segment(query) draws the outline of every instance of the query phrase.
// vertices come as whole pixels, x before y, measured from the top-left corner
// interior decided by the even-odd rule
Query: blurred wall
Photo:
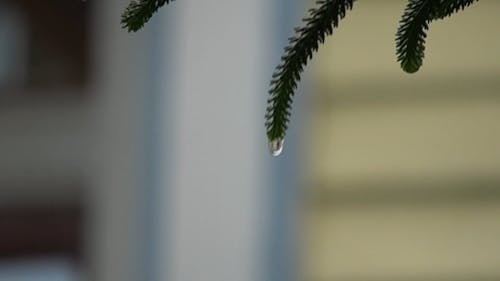
[[[303,154],[307,161],[307,169],[304,176],[307,198],[304,208],[302,256],[303,273],[305,280],[500,280],[500,129],[498,122],[500,115],[500,40],[498,36],[500,1],[482,1],[450,18],[430,24],[423,67],[414,75],[403,73],[396,61],[394,35],[406,1],[359,1],[316,56],[313,65],[308,125],[303,131],[308,140]]]
[[[223,1],[216,4],[181,0],[163,8],[141,32],[130,34],[120,27],[120,14],[129,1],[53,1],[53,2],[9,1],[9,5],[24,11],[18,20],[29,26],[24,30],[0,35],[0,56],[16,59],[0,65],[7,74],[0,76],[0,154],[0,204],[14,206],[23,212],[35,206],[49,211],[31,232],[23,228],[10,236],[23,237],[28,232],[39,245],[48,244],[39,230],[62,229],[62,235],[69,235],[65,228],[50,223],[56,205],[78,208],[76,241],[71,246],[77,249],[76,258],[63,251],[13,257],[1,250],[0,276],[10,280],[145,280],[267,280],[270,274],[281,277],[272,280],[288,280],[290,267],[286,248],[294,241],[278,242],[287,229],[272,225],[282,219],[291,219],[287,212],[293,207],[280,203],[294,177],[278,184],[274,174],[286,175],[290,159],[285,158],[272,164],[268,153],[263,120],[268,81],[279,58],[281,45],[275,37],[281,30],[282,16],[294,8],[287,1],[287,9],[267,1]],[[15,64],[27,67],[24,76],[11,71]],[[13,225],[2,216],[6,211],[0,209],[0,225]],[[22,217],[15,221],[23,226],[35,225]],[[28,49],[12,48],[10,39]],[[32,213],[31,221],[39,219],[36,208]],[[56,245],[59,240],[57,235],[49,237]],[[284,261],[273,263],[273,257],[282,257]],[[284,265],[274,274],[274,264]],[[65,22],[60,14],[72,19]],[[54,277],[53,271],[63,274]]]
[[[17,63],[26,63],[26,76],[19,79],[4,75],[0,81],[1,100],[0,111],[0,199],[1,225],[9,228],[0,234],[0,239],[15,242],[17,246],[2,245],[0,252],[2,259],[1,276],[6,280],[142,280],[147,269],[140,263],[146,254],[142,244],[148,230],[143,227],[145,185],[143,165],[146,161],[143,149],[146,137],[144,125],[149,117],[145,104],[147,100],[149,63],[147,53],[140,51],[151,46],[147,28],[143,33],[129,34],[120,27],[120,14],[128,1],[51,2],[41,5],[27,1],[7,1],[0,5],[0,9],[20,16],[11,24],[19,24],[17,32],[9,35],[13,42],[27,43],[24,49],[10,49],[10,40],[0,40],[4,56],[11,58]],[[68,223],[56,221],[58,217],[66,218],[66,208],[78,214]],[[66,238],[73,242],[70,246],[60,249]],[[66,22],[60,14],[73,18]],[[45,18],[35,12],[46,11]],[[76,253],[65,251],[67,247]]]

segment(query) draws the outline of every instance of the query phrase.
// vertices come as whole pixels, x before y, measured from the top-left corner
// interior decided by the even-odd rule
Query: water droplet
[[[268,146],[271,154],[273,156],[278,156],[282,153],[283,149],[283,147],[284,139],[273,139],[268,142]]]

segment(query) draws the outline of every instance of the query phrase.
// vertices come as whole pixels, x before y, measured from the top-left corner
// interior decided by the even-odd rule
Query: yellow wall
[[[403,73],[395,59],[394,35],[406,1],[356,1],[354,9],[315,57],[310,74],[312,87],[306,91],[309,109],[308,122],[303,134],[305,139],[304,154],[306,158],[304,181],[307,198],[304,210],[304,228],[302,248],[302,267],[305,280],[377,280],[500,280],[500,1],[484,0],[448,19],[430,24],[424,65],[417,74]]]

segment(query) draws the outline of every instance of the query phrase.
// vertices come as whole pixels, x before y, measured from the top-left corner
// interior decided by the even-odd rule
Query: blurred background
[[[482,1],[446,20],[432,23],[428,34],[424,64],[418,73],[410,75],[402,72],[394,58],[394,34],[406,1],[360,1],[333,37],[323,46],[315,60],[309,77],[313,90],[308,92],[307,123],[302,134],[308,139],[302,156],[305,162],[304,190],[307,200],[303,229],[304,241],[302,261],[306,280],[392,281],[401,280],[500,280],[500,125],[500,58],[498,54],[500,43],[498,37],[500,1]]]
[[[406,0],[358,1],[333,37],[323,45],[306,71],[296,99],[284,153],[275,159],[268,154],[263,122],[268,81],[289,35],[312,2],[300,0],[250,1],[221,0],[217,2],[179,1],[161,10],[141,32],[130,34],[120,28],[120,14],[129,1],[57,0],[42,1],[0,0],[0,281],[173,280],[371,281],[500,280],[500,74],[499,1],[485,0],[448,19],[430,24],[424,66],[414,75],[403,74],[394,58],[394,36]]]

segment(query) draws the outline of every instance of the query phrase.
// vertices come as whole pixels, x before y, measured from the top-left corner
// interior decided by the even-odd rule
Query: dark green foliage
[[[339,22],[345,15],[347,10],[351,10],[354,0],[323,0],[317,2],[318,8],[309,10],[310,16],[304,19],[305,26],[300,28],[295,29],[296,36],[289,38],[289,45],[284,49],[285,53],[282,57],[282,62],[276,69],[270,84],[271,88],[269,91],[270,96],[268,100],[268,105],[266,113],[266,123],[267,135],[270,140],[281,139],[284,137],[289,119],[293,96],[302,71],[308,60],[312,58],[313,52],[317,50],[319,43],[323,43],[326,36],[332,34],[334,28],[338,26]]]
[[[400,63],[403,70],[409,73],[417,72],[422,64],[424,56],[426,32],[428,25],[431,20],[431,15],[437,10],[439,2],[438,0],[410,0],[401,19],[399,28],[396,34],[396,45],[397,59]]]
[[[152,17],[155,12],[164,5],[169,3],[174,0],[134,0],[129,4],[122,15],[121,22],[123,28],[127,28],[130,33],[131,31],[135,32],[142,28]]]
[[[309,16],[303,20],[305,26],[295,29],[295,36],[290,37],[288,46],[284,48],[284,54],[281,58],[281,63],[277,66],[270,83],[269,97],[265,124],[268,138],[272,141],[278,141],[284,138],[288,124],[292,105],[292,99],[303,69],[318,48],[320,43],[324,42],[326,36],[332,34],[333,29],[337,27],[340,21],[352,7],[355,0],[319,0],[317,8],[309,10]],[[409,0],[407,4],[396,35],[396,49],[397,59],[400,63],[403,70],[409,73],[415,73],[422,65],[424,57],[426,33],[432,21],[445,18],[469,6],[479,0]],[[123,27],[131,31],[137,31],[147,23],[158,9],[175,0],[133,0],[123,13],[121,22]]]
[[[419,70],[423,62],[424,57],[426,33],[429,27],[429,23],[433,20],[442,19],[464,8],[479,0],[409,0],[401,20],[400,25],[396,34],[396,47],[397,59],[400,63],[403,70],[409,73],[413,73]]]
[[[431,16],[433,20],[439,19],[443,19],[444,18],[452,15],[452,14],[464,9],[469,6],[478,1],[479,0],[441,0],[440,5],[438,11],[435,11]]]

